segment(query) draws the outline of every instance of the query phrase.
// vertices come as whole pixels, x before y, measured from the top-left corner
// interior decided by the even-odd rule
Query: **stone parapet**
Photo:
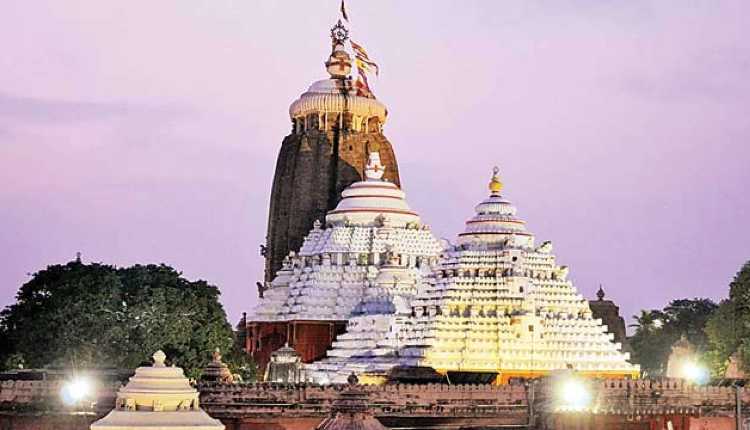
[[[62,402],[61,393],[65,380],[7,380],[0,382],[0,410],[9,411],[30,412],[37,411],[41,412],[53,411],[88,412],[99,410],[109,410],[114,406],[116,393],[121,384],[116,382],[94,384],[91,395],[85,400],[73,406],[67,406]]]
[[[520,425],[528,420],[529,408],[527,385],[496,385],[392,384],[357,387],[365,394],[375,416],[385,424],[409,422],[421,425],[435,420],[460,418],[466,425],[484,420],[501,420],[505,423]],[[590,421],[612,423],[639,417],[686,417],[727,416],[732,414],[735,403],[735,391],[733,387],[696,386],[677,379],[633,380],[593,380],[591,386],[594,393],[595,411],[582,414],[590,417]],[[256,420],[271,422],[296,418],[321,419],[328,414],[333,403],[347,387],[342,385],[276,384],[238,384],[200,383],[198,387],[202,407],[213,417],[226,422],[241,422]],[[65,417],[77,414],[87,414],[93,420],[105,406],[111,409],[118,384],[101,385],[97,390],[97,406],[81,405],[71,408],[59,401],[62,381],[5,381],[0,384],[0,416],[27,420],[30,411],[47,421],[53,416]],[[550,393],[551,388],[542,381],[535,386],[535,409],[540,416],[539,423],[544,418],[543,409],[540,405]],[[750,393],[742,391],[742,402],[745,407],[750,403]],[[558,414],[550,417],[560,419]]]

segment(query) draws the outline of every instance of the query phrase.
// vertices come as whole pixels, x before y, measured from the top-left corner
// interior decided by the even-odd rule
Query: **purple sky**
[[[627,318],[643,307],[662,307],[670,298],[703,296],[722,298],[733,275],[750,255],[750,25],[750,1],[714,1],[380,1],[349,0],[352,34],[380,64],[382,73],[372,86],[391,113],[385,131],[396,151],[408,200],[439,237],[455,237],[485,192],[492,165],[500,164],[507,194],[540,242],[552,239],[559,262],[570,266],[575,286],[591,298],[601,282]],[[9,304],[29,272],[72,259],[79,250],[85,260],[118,264],[164,262],[221,287],[223,302],[232,322],[255,303],[255,281],[262,277],[262,261],[257,251],[265,235],[269,193],[277,151],[290,126],[286,108],[314,80],[326,77],[322,64],[331,49],[326,33],[335,21],[339,1],[267,2],[211,0],[73,1],[11,1],[0,16],[0,303]]]

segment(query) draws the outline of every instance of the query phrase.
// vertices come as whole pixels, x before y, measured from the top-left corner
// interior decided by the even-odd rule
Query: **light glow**
[[[564,411],[582,411],[588,409],[592,400],[592,396],[590,391],[585,382],[577,378],[571,377],[561,381],[558,391],[558,400],[557,409]]]
[[[688,361],[682,366],[681,373],[683,378],[697,384],[702,384],[708,382],[709,374],[707,369],[696,362],[692,361]]]
[[[92,385],[90,380],[86,377],[78,376],[71,380],[64,383],[62,387],[60,395],[64,403],[68,405],[73,405],[88,397],[92,394]]]

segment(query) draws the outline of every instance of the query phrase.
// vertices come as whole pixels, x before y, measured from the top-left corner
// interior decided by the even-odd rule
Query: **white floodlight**
[[[76,376],[76,377],[64,383],[60,393],[63,402],[68,405],[73,405],[92,395],[92,386],[91,382],[87,377],[81,376]]]
[[[702,384],[708,382],[709,378],[709,373],[707,369],[698,363],[694,361],[688,361],[683,364],[681,371],[681,376],[685,379],[697,384]]]
[[[557,409],[563,411],[584,411],[590,407],[592,400],[592,394],[588,386],[584,380],[574,376],[570,376],[560,381],[557,390]]]

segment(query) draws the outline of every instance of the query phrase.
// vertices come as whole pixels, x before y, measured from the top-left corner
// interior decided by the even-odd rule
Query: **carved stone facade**
[[[284,139],[277,161],[271,196],[267,237],[263,252],[266,258],[265,281],[270,282],[281,267],[283,259],[292,251],[298,250],[315,220],[323,221],[327,212],[335,208],[342,192],[347,186],[364,178],[364,169],[370,152],[378,151],[386,170],[385,179],[400,187],[398,168],[392,146],[382,132],[387,115],[387,108],[370,93],[364,95],[354,87],[351,76],[351,58],[344,48],[344,40],[334,39],[333,50],[326,64],[330,77],[313,83],[290,107],[289,112],[292,123],[292,132]]]

